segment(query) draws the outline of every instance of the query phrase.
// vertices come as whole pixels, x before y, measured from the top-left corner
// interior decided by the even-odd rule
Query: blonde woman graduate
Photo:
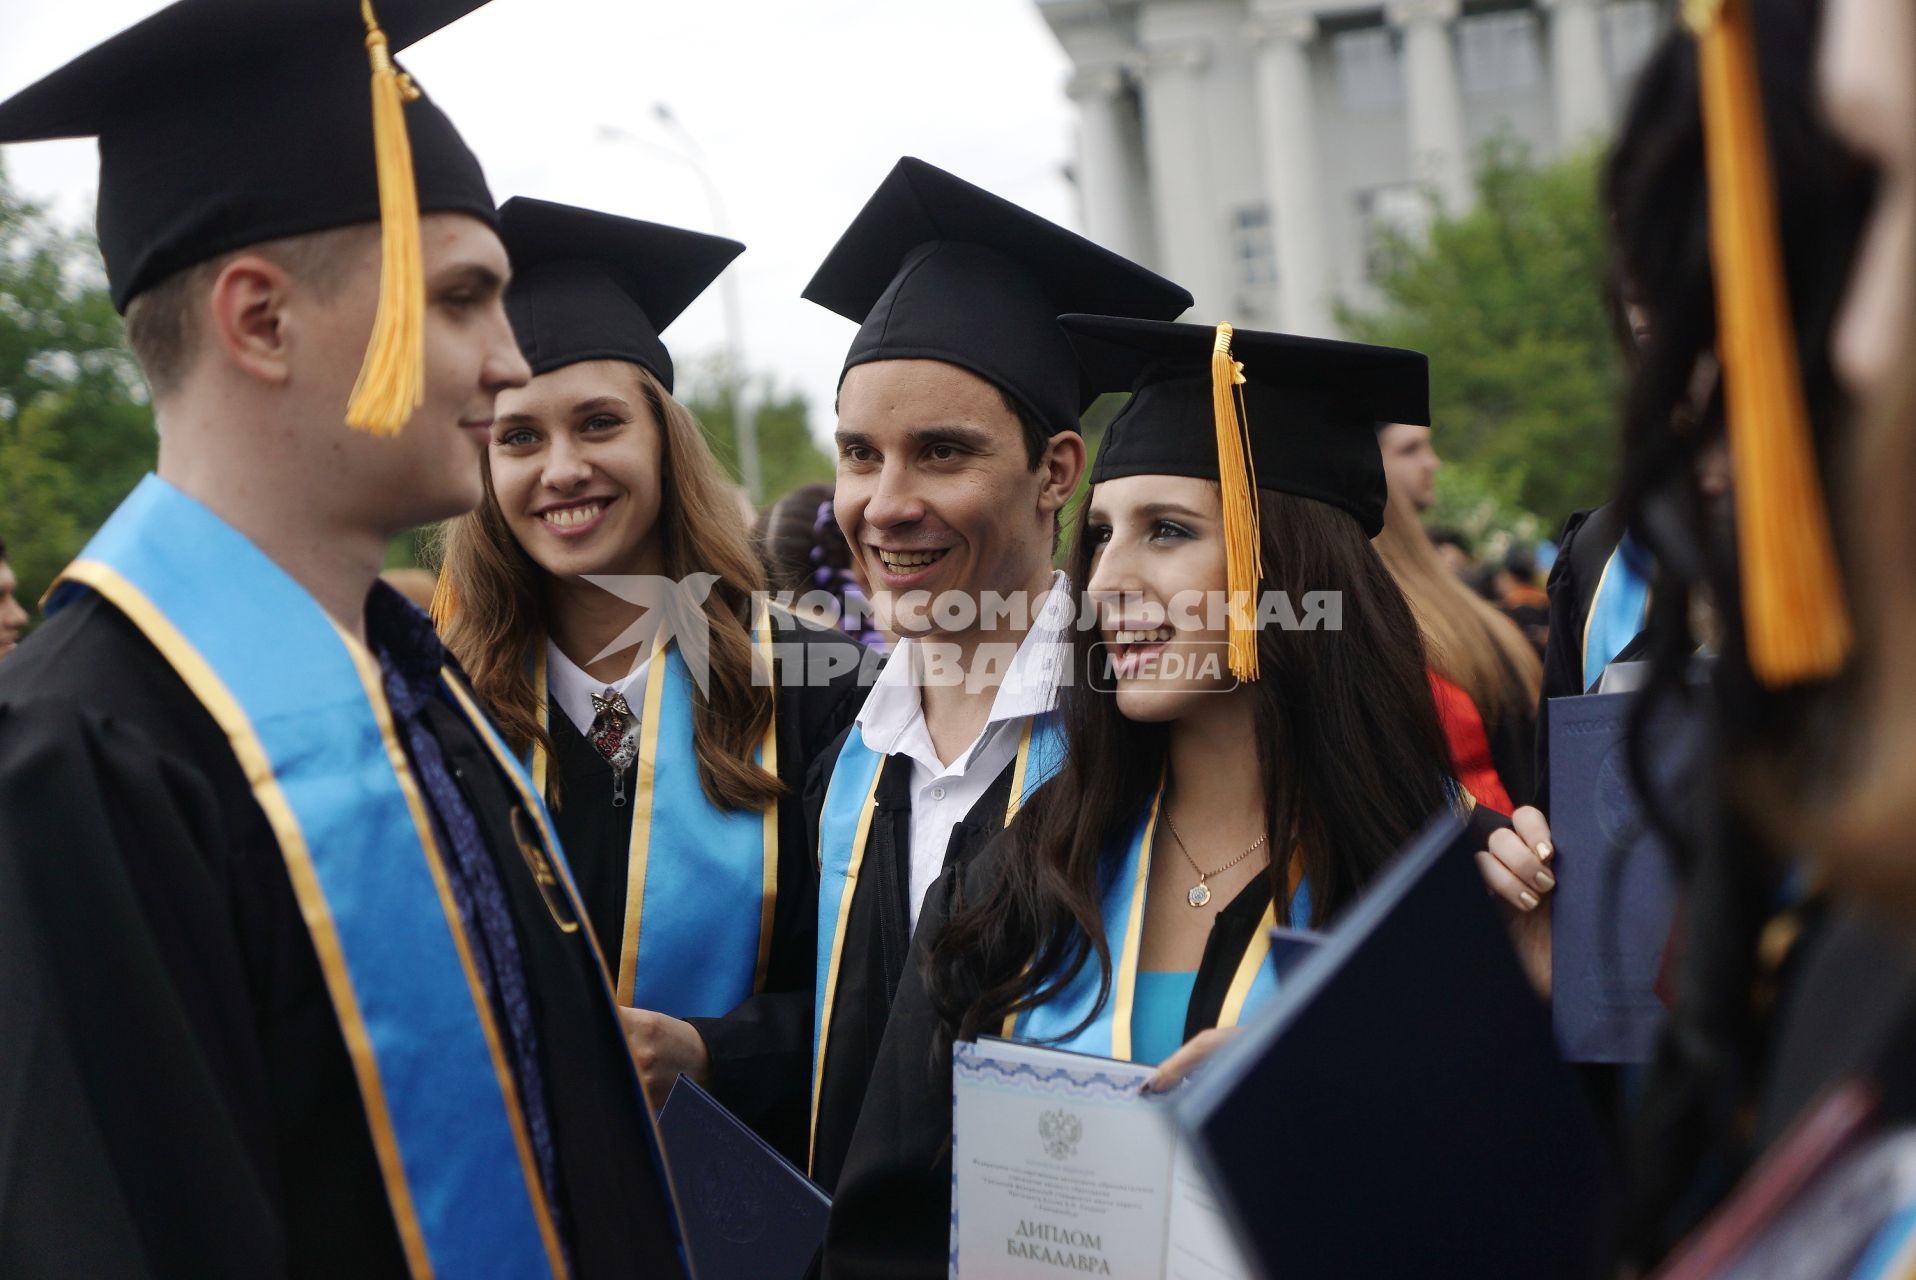
[[[485,499],[478,511],[447,528],[440,609],[447,638],[485,705],[546,794],[607,965],[649,1096],[660,1103],[682,1071],[704,1085],[772,1141],[797,1154],[808,1082],[816,892],[813,853],[804,840],[799,781],[809,760],[847,725],[862,701],[863,646],[765,603],[761,567],[698,423],[673,395],[674,367],[660,334],[741,251],[733,241],[522,197],[500,209],[514,271],[506,309],[534,377],[500,397],[484,461]]]

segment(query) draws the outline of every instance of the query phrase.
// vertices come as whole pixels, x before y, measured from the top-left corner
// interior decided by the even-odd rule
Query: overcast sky
[[[485,165],[495,196],[532,195],[701,230],[722,229],[678,138],[654,117],[654,103],[665,103],[699,146],[734,235],[749,247],[737,264],[746,360],[809,395],[815,433],[830,433],[832,390],[854,327],[797,296],[844,226],[899,155],[914,154],[1074,228],[1077,203],[1065,175],[1074,118],[1062,87],[1069,64],[1028,0],[495,0],[404,55],[409,68],[454,120]],[[155,0],[0,0],[0,99],[9,95],[106,37],[165,6]],[[73,224],[91,220],[97,156],[91,141],[0,147],[11,181]],[[724,345],[723,312],[714,288],[665,334],[679,362]],[[608,141],[608,127],[631,136]]]

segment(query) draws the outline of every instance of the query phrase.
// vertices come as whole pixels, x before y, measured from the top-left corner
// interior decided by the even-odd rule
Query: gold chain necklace
[[[1163,817],[1172,836],[1184,858],[1198,875],[1198,882],[1187,891],[1186,898],[1192,908],[1202,908],[1210,902],[1213,895],[1206,882],[1210,876],[1222,874],[1238,865],[1267,843],[1268,833],[1262,835],[1251,845],[1222,867],[1207,873],[1195,862],[1177,830],[1167,807],[1163,811]]]

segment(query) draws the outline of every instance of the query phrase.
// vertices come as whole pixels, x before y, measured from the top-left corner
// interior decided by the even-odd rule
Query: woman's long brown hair
[[[1534,650],[1514,624],[1464,584],[1438,554],[1407,499],[1394,493],[1387,505],[1384,529],[1372,543],[1407,599],[1422,631],[1430,664],[1437,674],[1463,689],[1489,724],[1512,712],[1526,717],[1534,712],[1541,685],[1541,664]]]
[[[1258,632],[1260,678],[1250,686],[1270,848],[1299,850],[1316,923],[1325,921],[1353,899],[1380,867],[1440,809],[1457,802],[1448,749],[1426,677],[1423,647],[1407,602],[1351,515],[1310,499],[1260,489],[1261,590],[1286,589],[1295,605],[1308,590],[1341,592],[1341,630],[1293,631],[1267,625]],[[970,901],[954,899],[952,919],[933,947],[927,974],[929,992],[948,1033],[964,1039],[996,1030],[1006,1015],[1044,1003],[1093,963],[1108,996],[1114,965],[1103,934],[1102,893],[1109,846],[1132,829],[1158,786],[1169,752],[1167,726],[1127,720],[1113,695],[1085,678],[1102,635],[1094,629],[1073,628],[1075,680],[1059,691],[1067,754],[1058,775],[1034,794],[1007,832],[999,874]],[[1092,549],[1080,520],[1068,561],[1074,583],[1088,582]],[[1274,858],[1267,874],[1277,902],[1286,901],[1288,865]]]
[[[764,589],[763,572],[729,491],[694,416],[640,365],[623,364],[660,429],[661,500],[657,520],[663,575],[677,581],[699,572],[719,577],[702,606],[710,637],[709,691],[694,700],[693,737],[702,788],[715,807],[759,811],[783,794],[783,784],[752,759],[773,716],[774,690],[769,680],[754,680],[754,642],[748,618],[753,593]],[[552,750],[527,659],[534,645],[545,643],[549,631],[547,575],[515,540],[498,504],[488,462],[482,464],[485,496],[478,510],[443,525],[441,574],[447,578],[457,604],[443,638],[470,678],[477,695],[515,751],[524,752],[533,744]]]

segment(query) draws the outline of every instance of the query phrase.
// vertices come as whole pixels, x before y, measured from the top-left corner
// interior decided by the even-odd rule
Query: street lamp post
[[[726,338],[727,369],[722,388],[723,401],[736,434],[741,482],[755,507],[764,499],[756,426],[749,401],[736,268],[728,266],[718,279]],[[704,153],[667,104],[658,101],[652,108],[654,115],[679,144],[680,150],[660,148],[620,127],[607,125],[599,130],[603,138],[658,150],[686,164],[697,178],[706,196],[716,234],[732,237],[721,193],[706,167]]]

